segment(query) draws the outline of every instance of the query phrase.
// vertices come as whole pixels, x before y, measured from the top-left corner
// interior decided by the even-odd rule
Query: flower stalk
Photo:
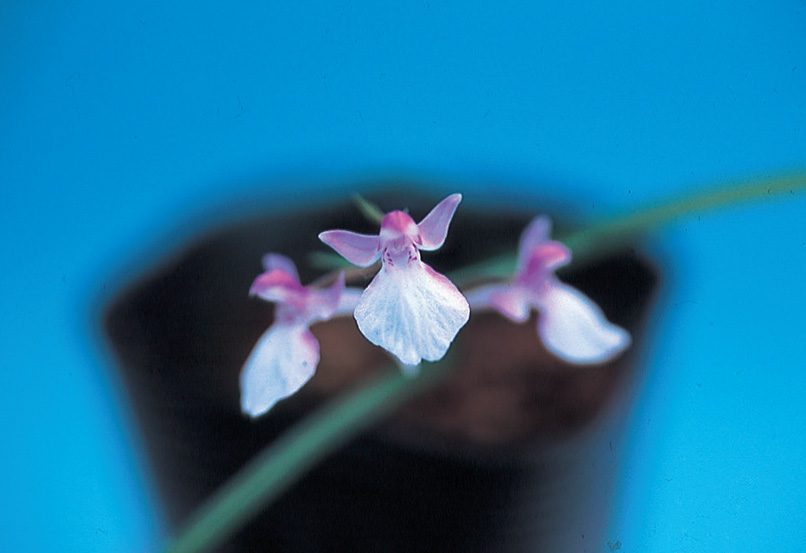
[[[452,366],[452,358],[448,356],[438,363],[426,364],[416,379],[408,378],[391,366],[357,390],[335,399],[290,429],[257,456],[207,501],[190,520],[185,529],[166,549],[166,553],[200,553],[212,550],[245,524],[262,509],[283,493],[321,460],[360,433],[374,424],[417,393],[432,386],[448,375]]]
[[[199,553],[214,548],[290,487],[319,461],[358,434],[373,425],[408,399],[428,388],[450,373],[453,363],[450,353],[440,361],[423,365],[416,379],[396,370],[387,371],[355,391],[337,398],[292,428],[284,435],[271,444],[206,502],[192,518],[184,530],[165,550],[169,553]],[[806,189],[806,172],[801,172],[732,183],[731,185],[663,203],[594,224],[559,239],[573,254],[574,263],[579,264],[610,251],[627,240],[694,213],[742,204],[751,200],[798,193]],[[461,283],[490,278],[511,279],[517,265],[516,255],[508,254],[485,260],[449,275],[454,282]],[[383,214],[366,201],[364,212],[374,220],[383,223]],[[377,257],[367,256],[360,261],[374,262]],[[405,228],[401,235],[409,236]]]

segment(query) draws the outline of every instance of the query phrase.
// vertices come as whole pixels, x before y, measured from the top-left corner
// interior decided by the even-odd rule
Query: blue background
[[[309,191],[329,195],[345,191],[344,182],[377,174],[399,174],[432,179],[471,198],[495,195],[510,199],[547,196],[565,203],[581,218],[593,218],[694,191],[711,182],[806,165],[806,5],[803,1],[658,3],[619,1],[596,4],[551,1],[538,4],[428,1],[381,7],[371,2],[258,3],[192,2],[3,2],[0,8],[0,249],[4,265],[0,278],[2,372],[0,376],[0,551],[146,551],[159,544],[159,515],[138,455],[140,445],[91,324],[93,304],[156,256],[217,216],[228,217],[252,197],[281,203]],[[649,370],[628,433],[609,540],[626,552],[800,550],[806,540],[806,430],[803,314],[806,309],[806,197],[787,196],[770,202],[688,219],[658,233],[650,246],[668,258],[664,315],[653,322],[654,345],[645,355]]]

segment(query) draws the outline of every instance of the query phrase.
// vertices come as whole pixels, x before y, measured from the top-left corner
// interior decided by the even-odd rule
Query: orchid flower
[[[403,211],[393,211],[384,215],[379,235],[365,235],[343,230],[332,230],[321,233],[319,238],[354,265],[366,267],[381,259],[382,267],[358,300],[354,315],[360,331],[371,342],[382,347],[397,357],[406,373],[412,373],[421,360],[436,361],[443,357],[457,333],[469,318],[469,304],[452,282],[421,261],[420,250],[433,251],[443,246],[451,219],[462,198],[461,194],[454,194],[441,201],[419,224]]]
[[[319,360],[319,344],[308,327],[315,322],[327,320],[337,315],[352,313],[359,296],[358,291],[345,288],[344,273],[340,274],[338,280],[328,288],[319,290],[301,285],[296,268],[290,259],[276,254],[269,254],[264,257],[263,262],[266,272],[257,277],[250,289],[250,295],[256,295],[265,300],[276,303],[274,322],[260,338],[243,366],[240,377],[242,411],[254,418],[266,412],[278,401],[295,393],[312,377]]]
[[[506,283],[483,286],[468,293],[468,299],[473,308],[493,308],[513,321],[520,323],[527,321],[532,307],[539,311],[538,333],[547,349],[555,355],[568,362],[579,364],[603,363],[615,358],[631,344],[631,338],[627,331],[608,322],[603,312],[594,302],[578,290],[559,281],[553,273],[571,261],[571,252],[565,245],[549,239],[552,221],[544,215],[534,219],[523,233],[520,240],[516,273],[513,280]]]

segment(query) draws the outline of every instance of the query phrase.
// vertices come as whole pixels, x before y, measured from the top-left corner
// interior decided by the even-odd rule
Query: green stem
[[[619,215],[587,226],[582,229],[556,239],[572,249],[575,266],[610,252],[636,236],[647,234],[661,226],[697,212],[718,209],[740,204],[759,198],[770,198],[785,194],[795,194],[806,189],[806,172],[788,174],[735,182],[730,185],[640,209],[630,214]],[[449,275],[459,286],[481,280],[510,278],[515,270],[516,258],[513,252],[492,257],[454,272]]]
[[[413,379],[402,375],[396,367],[389,369],[390,374],[375,379],[351,394],[339,397],[298,424],[270,445],[212,496],[195,514],[184,531],[167,547],[167,553],[197,553],[213,549],[253,517],[258,511],[280,495],[318,462],[360,432],[373,424],[420,390],[435,383],[449,372],[452,363],[447,358],[441,362],[421,366],[421,376]]]
[[[744,203],[759,198],[770,198],[783,194],[793,194],[806,190],[806,174],[802,172],[740,181],[716,189],[694,194],[681,199],[668,201],[653,207],[648,207],[627,215],[616,216],[573,233],[560,240],[573,251],[575,260],[588,258],[613,249],[629,239],[681,218],[698,212],[714,210]]]
[[[203,505],[190,522],[187,528],[168,548],[168,553],[198,553],[215,547],[244,524],[262,508],[285,491],[317,462],[420,391],[438,381],[450,371],[452,363],[447,357],[442,362],[424,367],[420,377],[413,379],[401,376],[396,369],[392,375],[377,379],[351,394],[338,398],[300,423],[270,445]],[[598,223],[559,239],[573,250],[576,263],[612,249],[627,239],[694,212],[737,204],[756,198],[806,190],[806,172],[742,182],[731,187],[694,195]],[[515,255],[509,254],[489,259],[452,275],[456,280],[475,278],[510,277],[515,265]],[[380,210],[359,197],[359,207],[372,219],[376,220]]]

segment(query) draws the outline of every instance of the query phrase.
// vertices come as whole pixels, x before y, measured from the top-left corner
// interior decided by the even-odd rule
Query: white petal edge
[[[548,350],[568,362],[579,364],[594,364],[607,362],[619,355],[631,344],[631,337],[626,330],[609,322],[602,311],[592,300],[576,289],[557,281],[539,300],[540,316],[538,322],[538,332]]]
[[[260,338],[245,363],[240,375],[241,403],[242,411],[252,417],[257,417],[268,411],[279,401],[295,393],[312,377],[319,360],[319,344],[305,325],[272,325]]]
[[[384,266],[363,293],[355,310],[355,318],[360,330],[369,341],[382,347],[397,357],[403,365],[416,366],[423,360],[436,361],[442,358],[456,335],[469,318],[469,306],[465,298],[448,279],[418,260],[405,269],[388,269]]]

